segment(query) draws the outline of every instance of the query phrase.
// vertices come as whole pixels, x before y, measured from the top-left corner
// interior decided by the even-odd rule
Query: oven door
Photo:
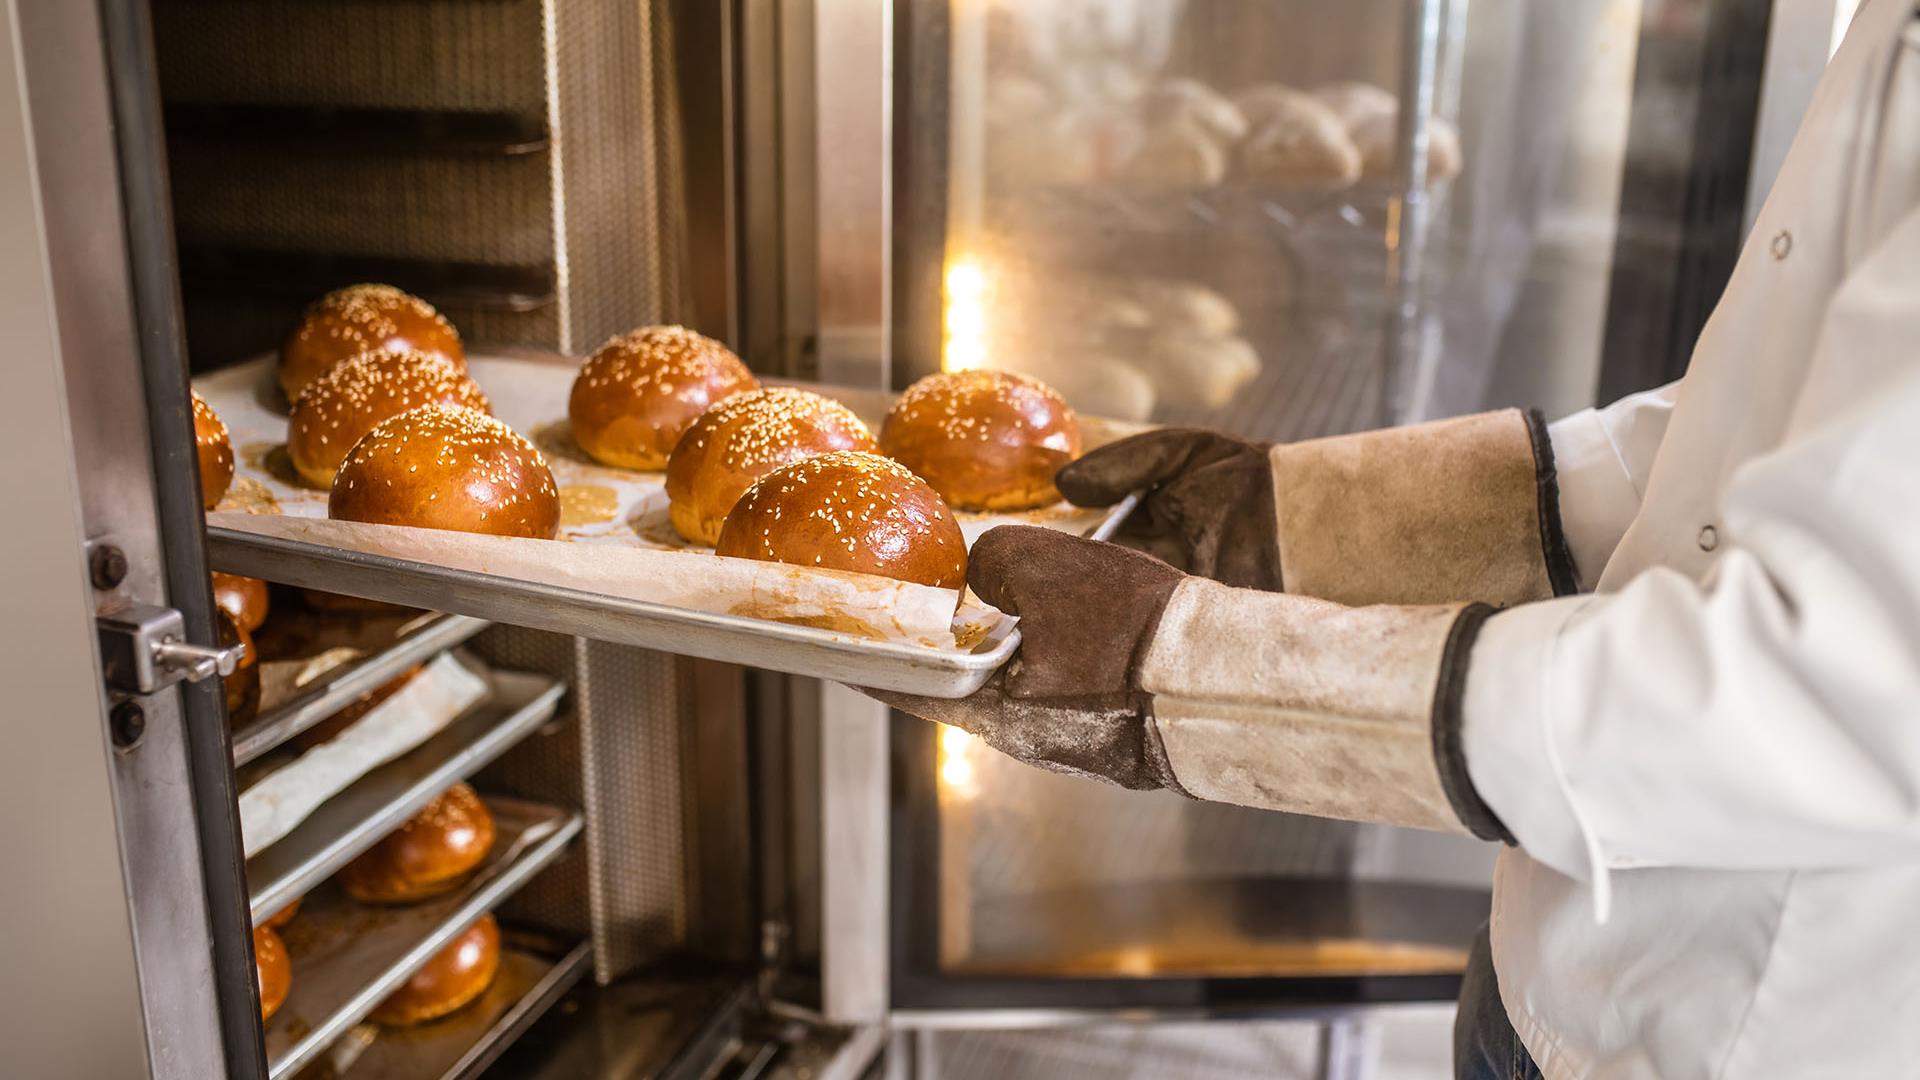
[[[1731,267],[1772,138],[1755,123],[1769,71],[1769,4],[1755,0],[1592,0],[1556,5],[1397,0],[1329,5],[1300,0],[1093,0],[1043,5],[997,0],[908,0],[892,9],[888,382],[896,389],[929,372],[990,365],[1049,381],[1083,411],[1151,423],[1209,425],[1259,439],[1293,440],[1510,405],[1535,405],[1554,416],[1676,377]],[[887,806],[886,949],[873,952],[872,892],[847,931],[846,990],[880,983],[894,1024],[926,1027],[1052,1023],[1072,1018],[1307,1013],[1454,998],[1472,937],[1488,915],[1492,846],[1447,836],[1304,818],[1123,790],[1022,766],[956,731],[875,710],[868,728],[842,726],[822,775],[863,777],[827,797]],[[1337,113],[1345,98],[1387,103],[1387,119],[1350,118],[1335,129],[1357,158],[1311,161],[1260,100],[1304,96]],[[1793,124],[1806,100],[1781,90],[1767,105]],[[823,320],[822,357],[836,355]]]

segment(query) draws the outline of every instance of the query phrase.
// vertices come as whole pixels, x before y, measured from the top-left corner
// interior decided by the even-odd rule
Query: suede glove
[[[1301,813],[1505,837],[1505,829],[1473,791],[1458,745],[1458,705],[1471,638],[1490,609],[1480,605],[1351,608],[1319,600],[1230,587],[1182,572],[1147,554],[1035,527],[1003,526],[980,537],[969,560],[969,583],[982,598],[1021,620],[1022,645],[1012,660],[978,691],[963,700],[940,700],[869,689],[868,694],[902,711],[967,730],[1002,752],[1041,767],[1140,789],[1168,789],[1195,797]]]
[[[1260,443],[1202,429],[1172,428],[1150,431],[1096,449],[1060,471],[1055,482],[1065,497],[1080,506],[1108,506],[1134,491],[1144,497],[1115,540],[1151,552],[1185,571],[1233,586],[1319,597],[1348,604],[1478,602],[1506,605],[1574,592],[1576,577],[1559,521],[1557,484],[1546,426],[1537,413],[1510,410],[1287,444]]]

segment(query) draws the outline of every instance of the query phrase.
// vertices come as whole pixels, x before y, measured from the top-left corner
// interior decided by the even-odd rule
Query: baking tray
[[[505,930],[500,968],[492,985],[479,999],[446,1018],[414,1028],[376,1031],[345,1073],[353,1080],[465,1080],[479,1075],[514,1041],[581,979],[591,965],[591,944],[585,941],[564,952],[557,942],[521,931]]]
[[[490,762],[553,716],[564,689],[563,684],[540,676],[496,670],[488,675],[490,690],[486,698],[415,749],[371,771],[320,806],[290,833],[246,862],[252,919],[257,926],[391,831],[445,789]]]
[[[216,527],[208,530],[210,560],[220,570],[366,598],[463,614],[479,619],[847,683],[940,698],[961,698],[979,688],[1018,648],[1019,634],[1013,620],[1001,620],[971,652],[937,650],[904,643],[864,640],[821,629],[632,600],[391,557],[362,553]],[[1137,503],[1131,495],[1115,506],[1090,534],[1097,539],[1108,539]]]
[[[389,647],[328,671],[303,688],[297,696],[234,733],[232,741],[233,762],[238,767],[256,759],[417,664],[423,663],[442,651],[466,641],[490,624],[484,620],[462,615],[429,614],[421,624],[397,637]]]
[[[496,846],[474,876],[456,892],[413,905],[377,906],[356,904],[332,882],[311,892],[282,934],[289,949],[293,975],[288,999],[265,1031],[270,1077],[275,1080],[292,1075],[360,1021],[423,964],[484,913],[491,910],[559,856],[583,826],[579,814],[528,801],[488,796],[485,800],[496,821]]]

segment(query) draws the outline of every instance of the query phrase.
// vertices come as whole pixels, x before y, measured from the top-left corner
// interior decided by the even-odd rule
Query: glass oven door
[[[1305,0],[911,0],[895,7],[892,378],[896,389],[932,371],[994,366],[1048,381],[1083,412],[1146,423],[1207,425],[1262,439],[1293,440],[1510,405],[1541,406],[1550,417],[1677,376],[1740,244],[1772,5],[1752,0],[1358,0],[1334,5]],[[935,1011],[1030,1009],[1237,1009],[1450,999],[1470,940],[1487,913],[1491,847],[1452,837],[1296,817],[1121,790],[1036,770],[997,755],[965,734],[896,715],[892,721],[891,1007],[903,1023]]]

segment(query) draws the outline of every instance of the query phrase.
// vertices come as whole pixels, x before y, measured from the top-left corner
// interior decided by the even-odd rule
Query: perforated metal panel
[[[479,782],[488,789],[569,802],[585,811],[584,857],[547,873],[518,896],[509,912],[538,923],[592,933],[597,977],[604,983],[681,945],[686,940],[688,884],[684,731],[686,692],[682,661],[666,654],[518,628],[496,626],[475,640],[475,649],[494,664],[563,677],[572,689],[563,711],[551,728],[527,742],[483,773]]]

